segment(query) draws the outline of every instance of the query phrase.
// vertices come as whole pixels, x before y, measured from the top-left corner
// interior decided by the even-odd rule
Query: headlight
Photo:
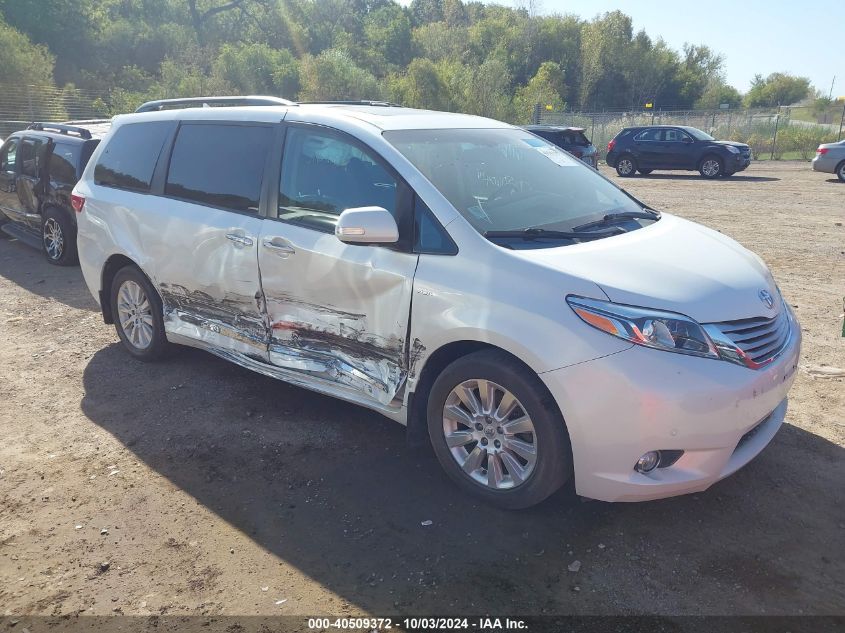
[[[570,295],[566,301],[579,317],[588,324],[607,333],[639,345],[679,353],[703,357],[720,358],[716,348],[702,327],[694,320],[681,314],[628,306]]]
[[[737,147],[733,146],[725,146],[728,151],[734,154],[738,154],[741,152],[740,151]]]

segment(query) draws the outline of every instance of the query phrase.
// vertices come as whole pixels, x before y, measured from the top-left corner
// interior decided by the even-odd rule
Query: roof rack
[[[323,100],[321,101],[305,101],[297,102],[297,105],[360,105],[384,107],[403,107],[399,104],[378,100]]]
[[[278,97],[266,96],[216,96],[214,97],[198,97],[155,100],[144,103],[135,110],[136,113],[158,111],[170,108],[215,107],[260,106],[284,106],[295,105],[294,102]]]
[[[84,139],[91,139],[92,136],[89,130],[81,127],[57,123],[47,122],[34,122],[27,127],[28,130],[47,131],[54,131],[66,135],[75,134]]]

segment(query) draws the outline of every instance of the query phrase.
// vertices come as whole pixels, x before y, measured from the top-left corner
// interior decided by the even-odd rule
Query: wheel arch
[[[121,254],[112,254],[106,261],[102,270],[99,294],[100,304],[103,319],[106,324],[113,324],[114,320],[111,308],[110,292],[113,280],[118,271],[127,266],[132,266],[138,269],[146,276],[146,274],[137,263],[125,255]]]
[[[700,170],[705,160],[710,157],[718,159],[724,168],[725,162],[725,158],[716,150],[712,148],[708,148],[702,155],[699,160],[696,167]]]
[[[421,369],[413,392],[409,393],[407,405],[407,442],[414,447],[430,446],[428,436],[426,416],[428,396],[436,379],[448,365],[465,356],[479,351],[492,350],[506,355],[537,379],[538,386],[544,391],[543,401],[546,406],[554,409],[564,421],[564,429],[569,440],[569,432],[566,426],[564,416],[552,394],[533,368],[515,354],[500,346],[482,341],[464,339],[443,344],[428,355]]]

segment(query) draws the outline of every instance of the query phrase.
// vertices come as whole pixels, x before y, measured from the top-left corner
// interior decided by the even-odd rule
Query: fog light
[[[660,453],[657,451],[649,451],[640,457],[635,466],[635,470],[642,473],[646,473],[650,472],[656,468],[660,461]]]

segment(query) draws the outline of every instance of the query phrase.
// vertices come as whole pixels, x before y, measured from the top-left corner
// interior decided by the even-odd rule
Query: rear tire
[[[78,263],[76,240],[76,225],[64,210],[54,207],[46,207],[43,212],[41,228],[42,238],[42,249],[48,262],[58,266],[72,266]]]
[[[539,503],[563,486],[571,472],[571,448],[563,419],[554,401],[540,380],[528,368],[500,350],[483,350],[460,358],[444,369],[432,386],[427,403],[427,420],[429,435],[437,458],[449,477],[464,491],[501,508],[522,509]]]
[[[164,328],[162,305],[159,296],[145,275],[136,266],[126,266],[116,273],[110,291],[111,309],[117,333],[126,350],[134,357],[143,361],[154,361],[165,357],[173,347],[167,340]]]
[[[840,181],[845,182],[845,159],[836,167],[836,175]]]
[[[637,169],[636,159],[631,154],[624,154],[616,161],[616,172],[621,177],[630,177],[634,175]]]
[[[714,179],[720,177],[724,170],[723,162],[717,156],[709,155],[703,158],[699,166],[699,171],[702,176],[707,179]]]
[[[654,170],[650,169],[645,169],[639,168],[638,171],[641,175],[649,175]]]

